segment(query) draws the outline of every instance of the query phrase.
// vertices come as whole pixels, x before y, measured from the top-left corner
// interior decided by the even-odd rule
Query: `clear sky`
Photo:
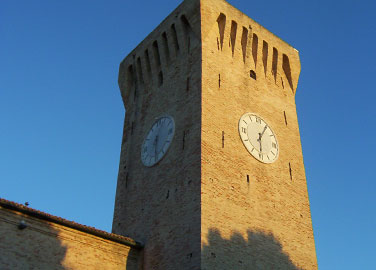
[[[172,0],[150,1],[99,1],[1,0],[0,5],[0,197],[21,203],[28,201],[31,207],[87,225],[110,231],[112,219],[122,132],[124,110],[117,84],[117,74],[120,61],[182,1]],[[374,262],[376,235],[376,179],[375,175],[376,127],[375,99],[376,55],[374,45],[376,40],[375,1],[324,0],[314,1],[261,1],[229,0],[233,5],[299,50],[302,64],[302,69],[296,99],[311,208],[319,269],[326,270],[375,269]]]

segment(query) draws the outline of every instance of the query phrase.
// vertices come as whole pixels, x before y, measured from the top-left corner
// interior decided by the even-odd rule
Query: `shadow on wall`
[[[202,258],[202,270],[217,269],[232,269],[236,270],[245,269],[273,269],[296,270],[304,270],[294,265],[287,254],[283,252],[282,247],[278,240],[276,240],[272,234],[265,234],[264,232],[247,230],[248,239],[244,239],[240,233],[234,233],[229,240],[222,238],[220,232],[216,229],[210,229],[208,235],[208,245],[203,245]]]
[[[55,229],[46,223],[41,226],[37,223],[34,223],[33,220],[27,219],[21,216],[1,215],[0,220],[0,269],[5,270],[43,269],[65,270],[66,268],[62,265],[66,254],[66,247],[64,247],[56,236],[59,233]]]

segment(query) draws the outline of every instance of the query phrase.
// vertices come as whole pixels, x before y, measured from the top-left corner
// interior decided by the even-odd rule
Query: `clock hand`
[[[259,139],[256,140],[259,142],[260,146],[260,152],[262,152],[262,147],[261,138],[262,136],[260,132],[259,135]]]
[[[265,132],[268,126],[266,125],[264,128],[264,129],[260,135],[260,141]]]
[[[157,148],[158,138],[158,134],[155,138],[154,146],[155,148],[155,161],[157,157]]]
[[[262,137],[264,134],[267,128],[267,126],[266,124],[262,132],[263,133],[259,133],[259,139],[256,141],[259,141],[260,145],[260,152],[262,152],[262,142],[261,141]]]

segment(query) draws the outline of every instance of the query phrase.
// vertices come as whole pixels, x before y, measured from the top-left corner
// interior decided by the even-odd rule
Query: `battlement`
[[[278,87],[290,89],[295,96],[297,86],[300,72],[300,61],[298,51],[290,45],[226,2],[222,0],[218,1],[208,0],[203,0],[201,8],[202,12],[201,16],[203,21],[201,30],[202,36],[203,50],[212,50],[214,47],[220,54],[213,52],[216,56],[223,58],[228,58],[227,61],[235,64],[241,63],[248,76],[256,80],[266,80]]]
[[[133,91],[133,99],[137,99],[137,91],[141,88],[150,91],[163,86],[169,74],[172,75],[183,63],[188,61],[189,56],[193,54],[196,49],[199,54],[200,34],[200,14],[199,5],[200,1],[196,0],[194,1],[185,1],[178,7],[151,33],[124,59],[120,65],[119,76],[119,84],[124,102],[126,103]]]
[[[200,57],[203,50],[215,47],[221,53],[221,57],[228,57],[235,61],[242,62],[244,68],[252,79],[256,80],[265,79],[276,86],[285,89],[290,89],[295,95],[300,72],[300,63],[298,51],[250,18],[223,0],[195,0],[193,1],[185,1],[178,7],[121,62],[119,73],[119,84],[124,103],[129,100],[129,96],[133,93],[133,101],[137,96],[137,91],[142,88],[148,91],[162,87],[172,70],[179,68],[182,64],[186,63],[196,49],[196,57]],[[216,36],[212,38],[213,27],[215,27]],[[189,78],[187,78],[187,87],[189,87]]]

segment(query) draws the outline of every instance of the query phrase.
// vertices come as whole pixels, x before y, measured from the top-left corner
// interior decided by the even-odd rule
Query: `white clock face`
[[[146,137],[141,147],[141,160],[145,166],[150,167],[154,165],[160,161],[164,156],[168,150],[174,136],[175,128],[174,119],[170,116],[163,116],[156,119]]]
[[[272,163],[277,160],[279,153],[279,146],[275,134],[269,125],[259,116],[254,113],[246,113],[240,118],[239,123],[239,133],[242,141],[245,146],[251,155],[261,162],[266,163]]]

